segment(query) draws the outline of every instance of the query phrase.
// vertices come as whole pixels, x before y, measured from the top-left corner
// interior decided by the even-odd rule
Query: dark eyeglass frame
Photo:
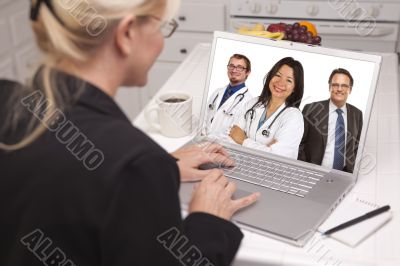
[[[30,19],[33,21],[37,21],[38,16],[40,8],[42,3],[45,3],[48,7],[48,8],[52,10],[53,9],[50,2],[47,0],[37,0],[35,6],[33,3],[31,4],[30,15]]]
[[[143,19],[151,18],[161,22],[160,29],[162,33],[164,38],[168,38],[171,37],[178,27],[179,26],[178,22],[174,19],[169,19],[171,20],[164,21],[160,18],[154,15],[143,15],[137,17]]]
[[[228,64],[227,66],[228,70],[230,70],[231,71],[236,69],[237,71],[242,72],[245,70],[247,70],[247,67],[244,67],[240,65],[236,66],[232,64]]]

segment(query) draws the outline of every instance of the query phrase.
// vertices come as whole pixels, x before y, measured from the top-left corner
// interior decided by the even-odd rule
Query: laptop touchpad
[[[253,193],[253,192],[246,191],[241,189],[237,189],[234,193],[232,197],[233,200],[239,199],[247,196]]]

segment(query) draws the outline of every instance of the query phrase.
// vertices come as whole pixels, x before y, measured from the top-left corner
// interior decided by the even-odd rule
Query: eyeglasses
[[[165,21],[161,24],[160,29],[164,37],[164,38],[168,38],[172,36],[172,35],[178,27],[179,25],[175,19],[172,19],[168,21]]]
[[[227,65],[228,70],[232,71],[232,70],[236,69],[237,71],[242,72],[246,69],[247,69],[247,68],[240,65],[236,66],[232,64],[228,64],[230,65]]]
[[[142,18],[146,19],[147,18],[151,18],[160,21],[161,23],[160,27],[159,27],[162,34],[164,38],[168,38],[172,36],[172,35],[178,27],[179,25],[175,19],[172,19],[168,21],[164,21],[160,18],[156,16],[152,15],[145,15],[143,16],[138,16],[138,18]]]
[[[351,87],[347,84],[331,83],[330,86],[334,89],[338,89],[339,87],[343,89],[348,89]]]

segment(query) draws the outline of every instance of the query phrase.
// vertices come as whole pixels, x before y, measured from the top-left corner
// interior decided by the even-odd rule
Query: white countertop
[[[384,57],[366,142],[366,150],[376,158],[376,166],[369,174],[361,175],[351,194],[379,205],[389,204],[393,213],[393,219],[377,232],[355,248],[351,248],[332,239],[323,239],[317,234],[304,248],[299,248],[244,230],[245,237],[233,265],[253,266],[264,265],[360,265],[364,266],[373,265],[400,265],[400,220],[398,216],[400,212],[400,98],[398,58],[396,54],[380,54]],[[180,66],[155,96],[169,90],[190,92],[193,97],[193,113],[197,118],[199,116],[205,83],[210,48],[210,44],[199,44]],[[149,128],[142,111],[134,121],[135,126],[141,129],[168,151],[173,151],[190,140],[193,136],[173,139],[165,137]]]

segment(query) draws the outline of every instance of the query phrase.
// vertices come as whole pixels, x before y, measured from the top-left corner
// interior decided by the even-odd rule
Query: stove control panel
[[[336,20],[370,20],[396,22],[400,21],[400,1],[380,0],[373,1],[371,0],[332,0],[328,1],[324,0],[230,0],[230,17],[255,17],[278,18],[294,18],[313,19]]]

